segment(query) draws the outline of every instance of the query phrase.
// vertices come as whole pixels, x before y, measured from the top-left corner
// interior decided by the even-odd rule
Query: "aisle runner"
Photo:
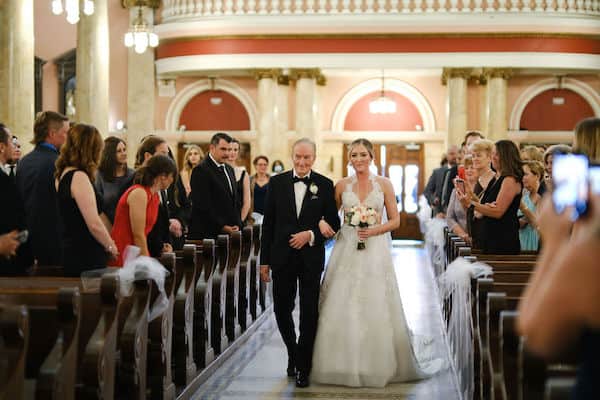
[[[293,380],[284,376],[287,360],[286,352],[279,336],[273,315],[270,320],[263,325],[259,331],[200,388],[194,399],[221,399],[225,400],[260,399],[385,399],[451,400],[459,399],[456,375],[453,369],[446,368],[429,379],[412,383],[392,384],[382,389],[363,388],[359,389],[335,386],[311,384],[307,389],[296,389]],[[443,335],[443,326],[437,291],[426,252],[422,248],[401,246],[394,249],[394,262],[407,320],[411,329],[415,335],[434,339],[427,346],[434,357],[444,359],[446,364],[450,365],[446,341]]]

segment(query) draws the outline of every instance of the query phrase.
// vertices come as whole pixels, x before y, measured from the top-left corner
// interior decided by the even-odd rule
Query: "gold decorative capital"
[[[158,9],[160,6],[160,0],[121,0],[121,4],[123,8],[127,8],[127,9],[135,7],[148,7],[154,9]]]
[[[290,83],[290,79],[289,75],[284,74],[277,76],[277,83],[280,85],[288,86]]]
[[[305,69],[291,69],[290,72],[290,79],[296,81],[300,79],[318,79],[321,74],[322,76],[320,69],[318,68],[307,68]]]
[[[514,72],[513,69],[509,68],[486,68],[483,70],[483,74],[489,79],[494,78],[501,78],[507,80],[514,76]]]
[[[282,69],[278,68],[272,68],[270,69],[256,69],[252,71],[254,76],[254,77],[257,81],[263,79],[278,79],[282,74]]]
[[[472,78],[473,70],[472,68],[444,68],[441,79],[442,85],[447,85],[448,79],[453,78],[462,78],[467,80]]]

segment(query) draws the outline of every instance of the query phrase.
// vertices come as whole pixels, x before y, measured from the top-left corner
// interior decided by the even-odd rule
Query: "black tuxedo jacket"
[[[0,236],[14,230],[21,230],[25,229],[23,204],[17,192],[16,182],[11,178],[0,170],[0,191],[2,194],[0,197]],[[0,256],[0,276],[7,275],[23,274],[26,268],[30,266],[32,262],[29,256],[30,250],[27,243],[18,246],[17,257],[6,258]]]
[[[230,190],[226,179],[223,173],[217,166],[210,157],[206,157],[200,165],[193,169],[190,181],[191,189],[192,210],[189,237],[193,239],[215,238],[222,233],[223,226],[228,225],[242,227],[241,216],[234,172],[233,168],[226,164],[225,169],[229,177],[233,191]]]
[[[18,192],[23,202],[27,229],[29,230],[29,240],[32,246],[33,255],[41,265],[62,265],[62,223],[59,213],[57,194],[54,183],[55,162],[58,157],[58,152],[42,145],[37,145],[34,149],[20,160],[17,169],[17,184]]]
[[[312,171],[310,177],[310,183],[307,188],[300,213],[297,218],[292,170],[270,178],[265,203],[265,211],[262,228],[261,249],[260,257],[262,265],[270,265],[272,269],[283,268],[288,262],[289,258],[298,256],[298,252],[290,247],[289,242],[291,235],[298,232],[309,230],[313,232],[315,240],[313,246],[306,245],[299,251],[305,266],[319,272],[323,269],[325,252],[324,247],[325,238],[321,234],[317,224],[323,217],[335,231],[339,230],[340,222],[336,207],[334,189],[332,181],[324,176]],[[311,192],[311,187],[313,183],[316,188],[316,193]]]

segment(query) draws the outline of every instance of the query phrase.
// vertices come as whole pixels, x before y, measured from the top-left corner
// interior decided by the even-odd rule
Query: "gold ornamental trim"
[[[127,8],[127,9],[135,7],[148,7],[154,9],[158,9],[160,6],[160,0],[121,0],[121,4],[123,8]]]
[[[448,79],[453,78],[462,78],[468,80],[472,77],[474,70],[473,68],[468,68],[443,68],[442,76],[441,79],[442,85],[447,85]]]
[[[272,68],[270,69],[254,69],[253,68],[252,73],[256,81],[263,79],[278,79],[282,74],[282,69],[280,68]]]
[[[507,80],[514,76],[514,70],[510,68],[485,68],[483,71],[483,75],[489,79],[494,78],[501,78]]]

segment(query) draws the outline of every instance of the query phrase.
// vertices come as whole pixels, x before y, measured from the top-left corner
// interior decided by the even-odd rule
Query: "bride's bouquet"
[[[345,222],[350,226],[358,228],[367,228],[376,224],[377,218],[377,212],[371,207],[367,207],[359,205],[358,206],[354,206],[349,209],[345,210]],[[366,248],[364,240],[359,240],[357,246],[357,250],[362,250]]]

